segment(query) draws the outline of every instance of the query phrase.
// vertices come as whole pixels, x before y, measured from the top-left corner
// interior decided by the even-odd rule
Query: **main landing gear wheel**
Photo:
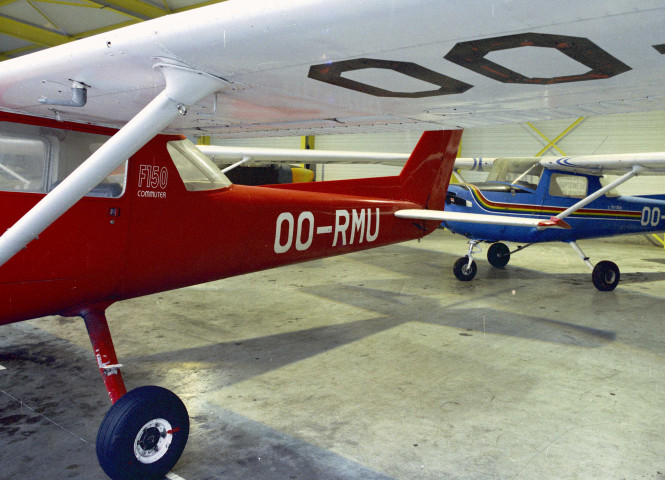
[[[463,281],[471,281],[475,276],[477,272],[477,267],[475,261],[471,260],[471,262],[469,265],[469,257],[465,256],[458,259],[455,263],[453,269],[454,274],[458,280]]]
[[[114,480],[161,480],[177,462],[185,447],[189,432],[189,420],[186,408],[180,399],[167,389],[155,386],[145,386],[134,389],[122,396],[108,411],[99,429],[96,442],[98,460],[105,473]]]
[[[594,268],[592,274],[592,280],[595,287],[600,291],[611,291],[615,289],[619,282],[620,278],[620,272],[618,266],[614,263],[610,261],[600,261]]]
[[[501,268],[505,267],[508,263],[510,259],[510,253],[509,248],[504,244],[499,242],[497,243],[493,243],[489,248],[487,254],[487,258],[489,262],[493,267],[497,268]]]

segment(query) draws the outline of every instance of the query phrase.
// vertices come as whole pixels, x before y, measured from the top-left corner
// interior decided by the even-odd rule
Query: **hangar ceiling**
[[[0,0],[0,61],[15,57],[89,36],[165,15],[219,2],[225,0],[151,0],[147,1],[133,0]]]

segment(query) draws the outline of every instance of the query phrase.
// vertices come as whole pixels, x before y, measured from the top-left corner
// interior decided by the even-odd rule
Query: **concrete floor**
[[[588,269],[566,244],[534,246],[516,255],[505,270],[493,270],[481,254],[476,280],[461,284],[452,275],[452,262],[466,251],[465,239],[439,230],[425,240],[250,275],[120,303],[108,310],[111,327],[128,388],[155,383],[174,390],[188,406],[192,424],[190,441],[171,478],[191,480],[224,479],[282,480],[603,479],[665,479],[665,249],[586,240],[580,244],[593,261],[612,258],[622,269],[622,282],[614,292],[600,293],[592,286]],[[104,479],[94,453],[95,433],[109,403],[81,320],[54,317],[0,327],[0,432],[0,479]]]

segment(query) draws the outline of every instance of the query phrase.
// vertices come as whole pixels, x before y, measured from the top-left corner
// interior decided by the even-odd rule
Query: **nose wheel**
[[[482,251],[478,245],[479,241],[475,240],[468,241],[469,247],[467,255],[458,259],[453,266],[453,272],[456,278],[461,281],[471,281],[475,276],[477,272],[477,266],[473,258],[474,252],[479,253]]]
[[[455,263],[453,268],[453,272],[456,278],[461,281],[471,281],[475,276],[477,272],[477,267],[475,261],[466,256],[458,259]]]

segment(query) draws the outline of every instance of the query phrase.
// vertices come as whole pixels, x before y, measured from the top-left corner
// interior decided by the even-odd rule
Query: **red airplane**
[[[425,132],[399,177],[257,187],[232,185],[205,155],[183,136],[157,135],[128,160],[127,165],[117,169],[0,269],[0,325],[48,315],[79,316],[84,319],[102,377],[113,405],[98,430],[97,451],[101,466],[111,478],[162,478],[177,461],[186,443],[190,424],[184,404],[170,391],[151,385],[126,392],[104,311],[116,301],[279,266],[420,238],[437,228],[439,222],[403,220],[394,215],[403,209],[443,209],[446,192],[462,131]],[[2,163],[4,183],[0,192],[0,228],[5,231],[34,206],[71,170],[78,151],[87,152],[116,132],[110,129],[5,113],[0,115],[0,145],[5,153]],[[52,166],[43,164],[45,151],[57,151],[59,156],[50,156]]]

